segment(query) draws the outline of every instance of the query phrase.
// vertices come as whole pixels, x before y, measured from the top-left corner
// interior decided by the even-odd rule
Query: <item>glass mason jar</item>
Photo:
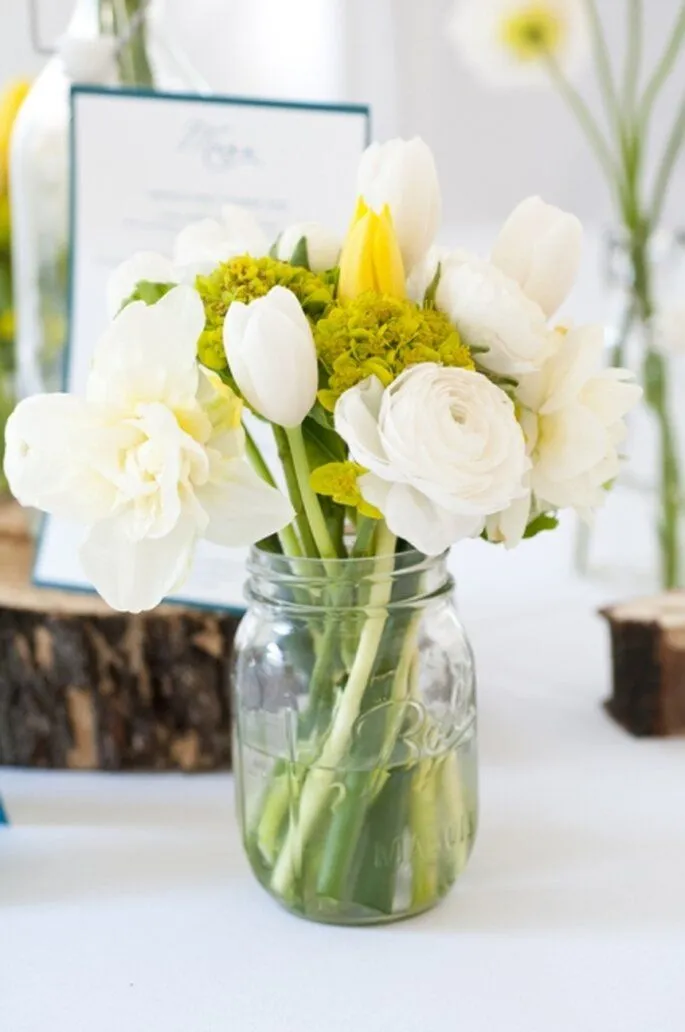
[[[665,328],[669,312],[681,304],[685,288],[685,233],[658,232],[643,243],[632,241],[622,233],[612,233],[607,239],[605,258],[611,334],[608,341],[610,364],[628,367],[645,390],[642,403],[628,415],[628,433],[621,472],[591,528],[579,526],[576,554],[578,571],[623,593],[651,592],[662,588],[685,587],[685,404],[685,338],[679,348],[674,347]]]
[[[421,912],[438,903],[462,872],[472,849],[477,824],[477,775],[475,678],[471,648],[456,611],[445,557],[429,559],[411,550],[386,559],[348,559],[331,562],[290,558],[253,548],[248,565],[248,610],[236,636],[233,681],[235,705],[235,769],[238,810],[245,849],[257,879],[284,907],[309,919],[342,924],[384,923]]]
[[[71,47],[63,44],[36,81],[17,118],[12,137],[11,188],[16,335],[17,391],[21,397],[62,387],[62,354],[66,340],[68,307],[69,95],[72,82],[88,82],[105,86],[120,85],[170,90],[203,91],[207,87],[166,35],[162,0],[78,0],[65,40],[87,41],[87,46]],[[97,45],[112,40],[116,58],[111,60],[112,51]]]

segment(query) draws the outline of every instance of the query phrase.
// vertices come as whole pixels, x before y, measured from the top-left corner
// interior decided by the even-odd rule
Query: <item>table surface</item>
[[[470,866],[448,900],[432,913],[397,926],[356,930],[311,925],[283,912],[256,886],[240,850],[229,776],[137,776],[43,773],[0,770],[0,784],[15,826],[0,833],[0,1028],[6,1032],[282,1032],[408,1032],[460,1028],[475,1032],[679,1032],[685,1027],[685,741],[633,740],[610,721],[600,706],[609,684],[607,632],[594,610],[606,594],[570,578],[564,534],[529,543],[513,554],[471,543],[455,554],[462,611],[474,644],[479,667],[482,814],[478,841]]]

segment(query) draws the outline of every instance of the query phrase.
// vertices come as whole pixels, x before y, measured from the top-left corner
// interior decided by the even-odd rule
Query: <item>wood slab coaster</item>
[[[656,596],[619,604],[600,611],[610,624],[613,662],[613,695],[605,705],[616,721],[636,736],[657,736],[680,735],[685,733],[685,591],[672,591]]]
[[[0,764],[39,767],[117,770],[161,770],[208,771],[230,766],[230,723],[228,677],[230,654],[238,619],[228,614],[166,605],[151,613],[133,616],[112,611],[98,596],[37,588],[29,583],[34,548],[20,507],[4,501],[0,505]]]

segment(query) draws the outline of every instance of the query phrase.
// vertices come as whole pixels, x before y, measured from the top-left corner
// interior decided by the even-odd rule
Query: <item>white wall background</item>
[[[422,133],[436,151],[445,193],[447,222],[451,225],[497,221],[524,195],[537,192],[597,223],[610,220],[607,195],[582,137],[554,94],[535,90],[493,92],[478,84],[460,64],[445,36],[444,27],[451,0],[191,0],[168,0],[169,16],[196,67],[218,91],[314,99],[352,99],[372,102],[376,135]],[[26,0],[0,0],[0,80],[20,72],[35,72],[42,62],[30,49]],[[650,62],[665,43],[681,0],[649,0],[646,53]],[[675,115],[677,103],[685,101],[685,64],[683,60],[661,109],[653,139],[656,146]],[[614,55],[622,54],[626,0],[600,0]],[[55,32],[73,5],[73,0],[38,0],[46,32]],[[680,168],[668,216],[672,223],[685,224],[685,161]],[[581,84],[590,99],[597,99],[591,81]]]

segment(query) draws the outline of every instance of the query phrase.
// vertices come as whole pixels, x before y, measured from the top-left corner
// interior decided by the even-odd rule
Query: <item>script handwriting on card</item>
[[[200,119],[194,119],[188,123],[184,130],[179,149],[181,153],[197,153],[207,169],[220,172],[243,167],[255,167],[261,164],[253,148],[249,146],[242,146],[235,142],[231,125],[215,125]]]

